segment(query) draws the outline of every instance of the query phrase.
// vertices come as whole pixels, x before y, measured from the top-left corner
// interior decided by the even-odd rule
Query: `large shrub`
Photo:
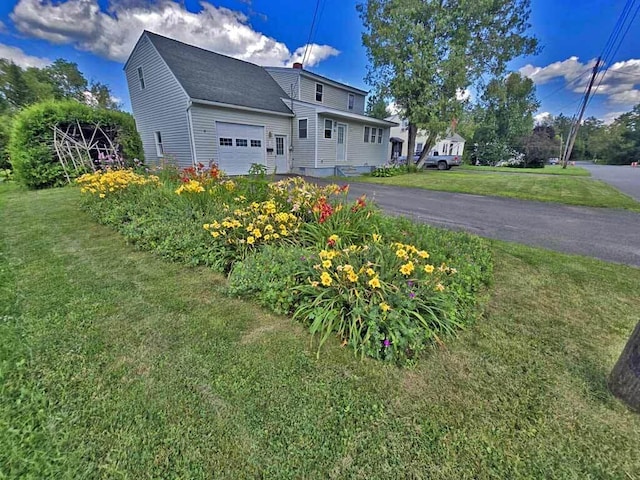
[[[12,120],[10,116],[6,115],[1,115],[0,118],[0,170],[10,169],[11,167],[9,162],[9,158],[7,149],[7,145],[9,140],[10,129]]]
[[[143,150],[141,140],[136,130],[133,116],[123,112],[94,108],[74,101],[62,102],[49,101],[33,105],[23,110],[15,117],[11,130],[8,148],[10,159],[18,181],[30,188],[42,188],[60,185],[65,182],[64,172],[57,158],[53,142],[53,127],[58,124],[62,125],[78,121],[82,124],[94,124],[98,123],[102,126],[116,126],[119,132],[116,141],[122,146],[122,155],[126,161],[131,162],[135,159],[143,160]]]

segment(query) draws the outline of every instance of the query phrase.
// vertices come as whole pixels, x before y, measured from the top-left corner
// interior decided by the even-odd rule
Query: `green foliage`
[[[309,323],[311,334],[319,334],[319,348],[335,333],[358,354],[392,362],[405,363],[414,359],[415,355],[445,335],[454,333],[468,318],[459,317],[455,295],[448,294],[449,282],[458,272],[443,264],[436,268],[432,263],[427,250],[420,250],[411,244],[393,243],[377,235],[361,245],[345,244],[339,239],[315,256],[316,265],[308,267],[308,281],[295,288],[303,298],[293,317]]]
[[[375,168],[371,173],[371,176],[376,177],[390,177],[404,174],[408,173],[408,169],[407,165],[384,165]]]
[[[0,115],[0,170],[6,169],[10,169],[11,165],[9,161],[9,156],[8,152],[7,147],[9,141],[11,126],[12,118],[8,115]]]
[[[519,151],[525,137],[529,136],[534,126],[533,114],[537,109],[539,105],[535,95],[535,87],[532,80],[522,76],[518,73],[512,73],[505,78],[492,79],[486,86],[475,111],[478,126],[474,133],[473,142],[483,154],[479,156],[484,162],[490,164],[510,158],[506,152],[501,152],[502,157],[491,155],[500,151],[494,147],[499,145],[505,150],[512,150]]]
[[[132,116],[126,113],[109,110],[92,108],[74,101],[66,102],[45,102],[26,108],[15,116],[8,146],[12,165],[18,181],[29,188],[42,188],[64,184],[65,180],[62,167],[57,158],[53,145],[53,125],[77,122],[99,123],[103,126],[110,125],[118,127],[119,131],[117,139],[122,148],[122,157],[132,166],[134,159],[144,160],[142,145]]]
[[[428,139],[423,151],[425,156],[436,138],[449,128],[453,119],[460,117],[463,102],[457,100],[457,94],[480,80],[486,75],[498,76],[503,73],[506,63],[516,56],[537,52],[537,41],[527,35],[530,0],[495,0],[489,5],[485,2],[474,1],[458,2],[427,2],[420,0],[366,0],[356,6],[364,25],[363,42],[369,57],[368,82],[385,96],[392,98],[410,124],[408,150],[413,152],[415,127],[428,132]]]
[[[291,314],[300,301],[300,297],[295,290],[296,287],[305,282],[308,265],[314,252],[306,248],[298,246],[281,246],[267,245],[246,258],[244,261],[235,263],[229,274],[227,291],[230,295],[249,298],[279,314]]]
[[[497,265],[488,314],[443,346],[429,349],[428,356],[412,369],[399,369],[373,361],[360,361],[336,341],[327,341],[320,361],[314,360],[306,331],[286,318],[270,314],[250,301],[223,296],[224,278],[206,268],[188,268],[130,248],[117,233],[95,224],[77,206],[78,192],[68,188],[36,193],[0,185],[0,475],[9,479],[130,478],[324,478],[427,478],[431,480],[492,479],[630,479],[638,472],[640,416],[632,414],[606,391],[606,376],[638,320],[640,269],[511,243],[491,242]]]
[[[381,95],[370,95],[367,100],[366,114],[369,116],[380,119],[385,119],[390,116],[390,112],[389,112],[385,98]]]
[[[0,108],[4,103],[9,108],[15,111],[32,104],[52,100],[73,100],[99,108],[118,109],[118,104],[113,101],[110,89],[107,85],[99,82],[88,82],[84,75],[79,69],[77,64],[63,59],[57,59],[51,64],[43,68],[29,67],[25,69],[6,59],[0,59]]]
[[[558,154],[559,148],[559,142],[556,138],[553,127],[547,126],[536,126],[531,134],[524,139],[522,148],[524,155],[524,162],[522,166],[528,168],[543,168],[548,159]]]
[[[383,216],[364,196],[351,203],[346,198],[348,187],[310,185],[299,179],[287,179],[267,186],[269,198],[263,202],[261,188],[256,189],[256,179],[248,178],[233,181],[194,168],[181,171],[181,182],[171,181],[163,185],[155,181],[142,185],[138,182],[104,193],[84,184],[84,204],[98,221],[112,226],[141,248],[154,251],[166,257],[193,265],[208,265],[221,272],[229,272],[229,294],[251,298],[278,313],[295,313],[296,318],[309,325],[311,332],[319,335],[321,347],[332,334],[346,339],[357,353],[393,362],[405,363],[434,341],[475,318],[480,287],[488,282],[491,272],[491,259],[484,241],[464,234],[440,231]],[[320,269],[330,269],[322,255],[326,248],[342,259],[345,273],[349,272],[348,261],[361,277],[358,292],[352,290],[337,266],[332,271],[337,285],[342,279],[344,288],[325,289],[319,297]],[[398,256],[392,242],[408,240],[428,250],[432,260],[440,263],[429,271],[423,270],[410,277],[397,269],[408,261],[414,261],[416,269],[425,267],[428,254],[413,249],[406,258]],[[374,270],[382,286],[369,285]],[[393,313],[381,312],[381,303],[388,303]],[[415,288],[407,290],[407,280],[415,281]]]

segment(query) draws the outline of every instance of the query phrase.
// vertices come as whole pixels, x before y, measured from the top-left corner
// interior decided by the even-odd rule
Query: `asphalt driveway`
[[[350,182],[350,196],[367,195],[388,213],[406,216],[431,225],[470,232],[485,237],[547,248],[563,252],[590,256],[607,261],[622,263],[640,267],[640,214],[623,210],[571,206],[506,198],[471,195],[371,184]]]
[[[608,165],[599,165],[588,162],[577,162],[578,165],[590,171],[593,178],[601,180],[611,185],[621,191],[629,195],[640,202],[640,167]]]

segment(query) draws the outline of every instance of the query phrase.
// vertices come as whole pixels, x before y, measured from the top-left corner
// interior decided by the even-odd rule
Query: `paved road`
[[[623,192],[631,196],[638,201],[640,201],[640,167],[605,165],[599,165],[588,162],[577,162],[578,165],[589,170],[594,178],[601,180],[613,186]]]
[[[496,197],[482,196],[351,182],[350,195],[355,196],[365,194],[389,213],[407,216],[431,225],[466,231],[486,237],[543,247],[563,252],[591,256],[607,261],[622,263],[640,267],[640,214],[623,210],[580,207]]]

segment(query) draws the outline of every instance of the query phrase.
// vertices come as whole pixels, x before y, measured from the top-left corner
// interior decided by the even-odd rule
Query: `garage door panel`
[[[234,175],[247,174],[252,163],[265,164],[264,143],[264,127],[260,126],[241,124],[222,122],[217,122],[216,124],[219,147],[219,167],[228,174]]]

